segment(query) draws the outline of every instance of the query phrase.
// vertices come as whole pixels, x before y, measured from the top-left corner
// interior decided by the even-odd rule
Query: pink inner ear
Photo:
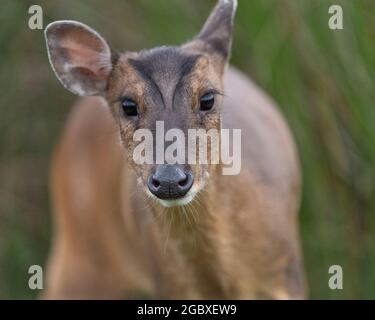
[[[89,70],[92,73],[99,78],[104,80],[108,77],[111,70],[110,55],[109,50],[97,39],[92,36],[83,34],[76,34],[75,37],[66,38],[61,42],[61,46],[66,56],[67,64],[67,68],[81,68]]]

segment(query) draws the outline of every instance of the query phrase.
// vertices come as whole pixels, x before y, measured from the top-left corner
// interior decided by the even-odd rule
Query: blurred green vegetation
[[[375,1],[368,0],[239,0],[232,63],[248,73],[278,102],[292,129],[298,144],[303,168],[304,188],[301,212],[301,234],[311,298],[370,298],[375,299],[375,110],[374,106],[375,28]],[[48,194],[48,173],[50,154],[65,121],[66,116],[75,97],[66,91],[55,78],[49,66],[42,31],[28,29],[28,7],[33,4],[42,5],[44,12],[44,26],[53,20],[70,19],[82,21],[100,32],[116,48],[123,50],[137,50],[165,44],[178,44],[191,38],[198,32],[215,1],[181,0],[136,0],[87,1],[59,0],[49,1],[1,0],[0,5],[0,277],[0,298],[32,298],[38,295],[27,288],[28,267],[33,264],[45,265],[51,237],[51,215]],[[331,291],[328,287],[328,267],[339,263],[344,269],[344,290]],[[340,4],[344,11],[344,30],[333,31],[328,28],[328,9],[331,4]]]

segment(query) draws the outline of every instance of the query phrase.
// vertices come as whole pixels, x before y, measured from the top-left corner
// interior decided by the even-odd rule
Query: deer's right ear
[[[233,22],[235,14],[237,7],[237,0],[218,0],[216,5],[206,22],[203,28],[197,38],[202,41],[206,44],[215,52],[222,56],[225,60],[229,58],[231,47],[233,27]]]
[[[48,25],[45,30],[45,35],[50,62],[55,73],[62,84],[70,91],[81,96],[86,96],[105,95],[106,90],[108,85],[108,81],[112,68],[111,50],[105,40],[95,31],[89,27],[81,23],[73,21],[57,21]]]

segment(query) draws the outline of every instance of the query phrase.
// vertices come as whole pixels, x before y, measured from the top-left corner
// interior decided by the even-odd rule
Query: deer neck
[[[213,203],[213,195],[217,194],[213,189],[216,183],[212,183],[207,189],[198,194],[191,204],[179,207],[167,208],[156,212],[157,216],[157,222],[162,241],[161,243],[164,257],[176,269],[181,268],[186,275],[195,282],[195,286],[206,296],[222,298],[223,286],[219,279],[222,268],[223,260],[221,243],[227,243],[226,238],[227,233],[225,231],[226,227],[225,216],[221,215],[220,212]]]

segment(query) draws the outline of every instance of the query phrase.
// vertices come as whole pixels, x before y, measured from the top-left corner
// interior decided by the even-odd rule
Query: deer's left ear
[[[89,27],[79,22],[73,21],[57,21],[48,25],[45,31],[46,40],[50,62],[55,73],[59,80],[67,89],[76,94],[83,96],[99,95],[104,96],[107,88],[109,78],[112,68],[112,60],[111,51],[105,40],[95,31]]]
[[[237,0],[218,0],[217,4],[211,13],[204,26],[196,39],[203,41],[205,45],[208,49],[214,53],[218,54],[223,57],[225,61],[229,58],[231,49],[232,36],[233,26],[233,22],[237,6]]]

